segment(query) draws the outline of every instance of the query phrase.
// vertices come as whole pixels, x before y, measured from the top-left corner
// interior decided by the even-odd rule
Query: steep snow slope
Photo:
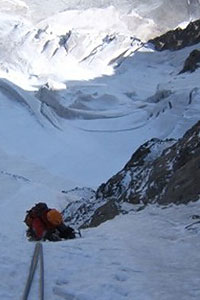
[[[72,299],[114,299],[121,300],[125,299],[172,300],[179,298],[186,300],[199,298],[199,229],[198,224],[186,231],[185,226],[192,222],[191,217],[199,208],[199,202],[185,206],[173,207],[166,209],[162,209],[152,206],[141,212],[118,217],[111,222],[107,222],[96,229],[84,230],[82,238],[58,243],[43,243],[45,268],[45,299],[53,300]],[[0,270],[3,275],[0,282],[0,299],[18,299],[22,297],[32,253],[36,244],[26,241],[24,234],[24,226],[22,222],[24,215],[24,210],[32,204],[38,196],[45,200],[48,194],[48,203],[60,208],[63,200],[56,190],[44,184],[34,184],[30,182],[26,182],[21,178],[15,178],[1,174],[1,181],[4,187],[4,191],[1,190],[2,200],[0,204],[2,214],[0,220],[1,232],[0,237],[1,241],[0,254],[1,265]],[[38,294],[38,272],[31,291],[30,299],[36,299]],[[37,175],[42,175],[38,168]],[[8,215],[10,222],[8,226]]]
[[[96,187],[122,168],[137,147],[150,138],[179,137],[199,119],[199,70],[192,74],[177,75],[182,68],[185,59],[194,47],[175,52],[156,53],[150,45],[143,44],[137,37],[145,38],[158,30],[156,20],[161,20],[163,10],[167,16],[166,3],[172,5],[171,1],[148,2],[134,1],[39,1],[14,1],[1,1],[0,36],[0,177],[1,207],[2,215],[0,219],[1,235],[0,258],[1,262],[0,271],[4,275],[0,283],[0,299],[15,299],[21,296],[25,282],[30,256],[33,250],[33,244],[26,241],[24,225],[22,221],[26,210],[38,201],[44,201],[61,210],[65,208],[69,201],[61,191],[80,186]],[[133,213],[128,216],[122,216],[96,229],[84,231],[82,239],[57,243],[44,243],[45,259],[45,294],[49,300],[74,299],[130,299],[167,300],[199,298],[199,230],[196,226],[192,231],[185,231],[185,225],[191,221],[191,215],[198,212],[199,202],[186,207],[172,207],[168,210],[152,207],[140,213]],[[188,21],[187,2],[174,1],[174,16],[180,11],[175,23]],[[36,299],[37,288],[34,284],[32,299]],[[70,12],[62,10],[68,7],[72,8]],[[175,25],[171,21],[164,26]],[[191,6],[197,2],[190,0]],[[31,18],[35,21],[33,26]]]

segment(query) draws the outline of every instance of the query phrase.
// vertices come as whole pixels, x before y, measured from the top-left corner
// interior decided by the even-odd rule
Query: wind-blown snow
[[[166,51],[158,54],[144,41],[150,36],[197,16],[198,6],[196,1],[182,1],[168,1],[169,10],[165,1],[80,1],[12,1],[1,1],[0,37],[0,172],[1,216],[0,220],[1,234],[0,260],[1,264],[0,299],[17,299],[22,295],[34,243],[27,242],[23,222],[25,211],[38,201],[47,202],[49,206],[63,210],[69,202],[61,191],[86,186],[92,188],[96,188],[121,169],[139,145],[152,138],[178,138],[199,119],[200,108],[199,104],[200,90],[198,68],[194,73],[178,75],[188,54],[199,45],[174,52]],[[117,299],[156,300],[199,299],[199,229],[186,230],[185,226],[191,222],[191,215],[199,213],[199,202],[189,205],[162,209],[152,206],[141,212],[132,212],[102,225],[96,229],[83,230],[83,238],[59,243],[44,243],[45,263],[45,297],[50,300],[71,299]],[[167,17],[173,4],[174,13],[170,19],[163,20],[163,27],[160,28],[163,12]],[[36,299],[37,285],[33,284],[32,299]]]

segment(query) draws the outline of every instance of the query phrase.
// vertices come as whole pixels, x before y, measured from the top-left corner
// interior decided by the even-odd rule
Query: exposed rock
[[[121,213],[126,213],[132,210],[136,211],[143,208],[148,204],[157,203],[161,205],[177,204],[186,204],[191,201],[199,200],[200,190],[200,121],[195,125],[179,140],[167,140],[153,139],[147,142],[136,151],[124,168],[105,183],[104,183],[97,189],[96,194],[93,190],[85,189],[76,189],[65,193],[71,198],[76,198],[73,202],[69,204],[65,211],[65,220],[81,228],[97,226],[102,223],[113,218]],[[80,196],[83,192],[85,196]],[[79,196],[74,197],[75,193]]]
[[[137,150],[124,168],[124,169],[114,176],[105,184],[101,185],[96,194],[97,198],[109,199],[110,197],[114,198],[119,202],[124,201],[135,204],[140,203],[155,203],[164,204],[175,203],[177,204],[182,203],[186,204],[190,201],[194,201],[199,198],[200,190],[200,186],[198,183],[200,179],[200,121],[195,126],[186,133],[179,141],[169,147],[161,154],[160,151],[155,151],[155,147],[161,148],[169,143],[173,144],[175,141],[163,141],[154,139],[146,143]]]
[[[166,177],[166,181],[162,187],[161,194],[156,195],[155,201],[161,204],[175,203],[176,204],[186,204],[190,201],[195,201],[199,199],[200,191],[200,187],[199,183],[200,179],[200,122],[198,122],[193,128],[186,133],[182,139],[169,149],[167,153],[160,158],[154,165],[154,171],[152,175],[152,181],[150,182],[155,182],[155,191],[159,177],[159,171],[163,170],[165,174],[168,173],[168,177]],[[158,191],[154,192],[157,193]]]
[[[153,44],[156,50],[160,51],[165,50],[178,50],[183,48],[187,46],[190,46],[196,44],[200,42],[200,20],[197,20],[193,22],[190,22],[188,26],[184,29],[178,28],[174,30],[171,30],[164,34],[160,36],[150,40],[148,42]]]
[[[96,195],[97,199],[100,198],[106,199],[111,197],[116,199],[117,202],[128,202],[134,204],[140,204],[142,200],[142,203],[147,202],[144,198],[144,192],[147,188],[151,173],[153,168],[153,164],[156,159],[160,156],[163,150],[167,148],[175,142],[175,140],[168,140],[164,141],[157,139],[152,139],[140,147],[133,155],[130,160],[121,171],[111,178],[106,184],[102,184],[97,191]]]
[[[198,63],[200,63],[200,51],[196,49],[192,51],[189,56],[186,60],[184,64],[184,65],[183,69],[179,72],[179,74],[190,71],[190,72],[194,72],[199,66]]]
[[[110,220],[112,219],[120,213],[120,211],[117,205],[113,199],[110,200],[96,210],[89,224],[90,227],[95,227],[108,220]]]
[[[108,209],[108,215],[106,212],[106,204],[95,213],[92,217],[89,225],[99,224],[100,220],[103,221],[107,220],[122,212],[122,203],[128,202],[135,205],[140,204],[143,208],[146,204],[153,203],[157,203],[161,205],[167,205],[172,203],[177,204],[186,204],[191,201],[199,200],[200,190],[200,121],[195,126],[186,133],[183,138],[176,142],[173,140],[162,141],[157,139],[154,139],[146,143],[137,150],[123,169],[104,184],[100,186],[96,193],[96,197],[98,201],[102,199],[107,202],[109,208],[111,202],[113,207],[115,201],[115,207],[112,211],[112,215]]]
[[[62,192],[65,196],[66,202],[68,203],[62,213],[63,213],[63,217],[65,222],[70,224],[72,226],[79,228],[87,227],[87,224],[90,223],[91,218],[95,211],[105,203],[106,202],[102,200],[98,201],[95,196],[95,191],[89,188],[78,188],[78,187],[68,191],[62,191]]]

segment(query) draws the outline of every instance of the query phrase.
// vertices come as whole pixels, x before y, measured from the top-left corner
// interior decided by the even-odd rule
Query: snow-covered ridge
[[[20,85],[20,80],[19,76],[24,77],[24,81],[28,79],[32,84],[37,84],[44,83],[50,79],[58,81],[81,79],[82,80],[90,79],[105,74],[109,75],[113,73],[113,68],[119,59],[129,55],[141,47],[141,42],[133,36],[138,32],[133,33],[129,30],[125,22],[120,19],[120,15],[115,8],[111,7],[106,10],[102,9],[90,9],[83,11],[77,10],[62,12],[39,23],[36,27],[26,20],[15,17],[10,18],[10,15],[2,14],[2,20],[0,26],[0,45],[1,49],[0,62],[2,76],[6,77]]]
[[[129,13],[133,12],[139,15],[143,22],[145,22],[145,19],[152,19],[155,24],[156,24],[158,29],[162,31],[162,33],[170,28],[174,28],[180,23],[198,18],[200,10],[199,9],[199,0],[181,0],[183,1],[175,0],[142,0],[144,1],[138,0],[92,0],[59,0],[55,1],[43,0],[42,2],[38,0],[23,0],[29,8],[28,12],[32,19],[36,22],[38,22],[38,20],[45,19],[50,16],[64,10],[70,10],[77,9],[84,10],[90,8],[106,8],[110,6],[114,6],[118,10],[122,16],[127,17]],[[134,22],[131,18],[127,18],[130,25],[132,24],[132,28],[134,28]]]
[[[23,81],[29,81],[31,85],[44,83],[50,80],[58,81],[91,79],[103,75],[111,75],[114,71],[113,69],[119,60],[131,55],[141,46],[140,40],[145,41],[149,38],[157,35],[170,28],[170,26],[160,27],[158,20],[154,20],[154,14],[159,11],[165,9],[165,14],[169,10],[163,1],[159,0],[155,4],[144,2],[142,6],[138,1],[131,2],[125,1],[119,5],[117,1],[102,2],[96,1],[89,1],[76,3],[61,1],[51,4],[45,2],[41,4],[36,1],[19,2],[13,1],[7,3],[7,11],[1,10],[0,39],[0,70],[3,76],[12,80],[17,84],[20,84],[20,76]],[[182,21],[191,20],[188,15],[194,4],[193,2],[180,4],[173,3],[174,14],[178,11],[182,12]],[[33,10],[37,16],[46,10],[46,13],[41,21],[33,24],[30,15]],[[19,7],[28,7],[26,15],[19,12],[11,17],[12,5]],[[177,21],[176,26],[181,22]]]

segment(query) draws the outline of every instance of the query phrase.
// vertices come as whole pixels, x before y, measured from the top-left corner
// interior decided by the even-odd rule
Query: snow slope
[[[90,229],[82,231],[83,237],[75,240],[53,243],[49,242],[43,243],[45,270],[45,299],[55,300],[70,299],[77,299],[81,300],[88,299],[137,299],[174,300],[180,297],[182,300],[198,299],[200,295],[199,288],[199,226],[193,226],[191,230],[186,230],[185,226],[192,222],[191,217],[199,208],[199,202],[184,206],[173,207],[166,209],[152,206],[139,213],[132,212],[128,215],[120,216],[111,221],[105,223],[96,229]],[[26,183],[22,183],[18,180],[8,177],[4,179],[4,187],[12,187],[12,192],[8,197],[7,190],[2,194],[7,196],[1,204],[1,210],[7,213],[2,215],[0,222],[2,228],[0,253],[1,267],[0,295],[1,299],[21,299],[27,276],[28,269],[35,244],[27,241],[24,235],[24,226],[21,221],[24,214],[22,207],[28,207],[37,195],[49,196],[49,203],[55,203],[56,193],[48,187]],[[37,272],[29,299],[36,299],[38,292],[38,274]],[[8,227],[8,215],[14,218]],[[18,206],[12,203],[20,203]]]
[[[182,68],[185,59],[195,46],[175,52],[156,53],[144,40],[148,35],[157,33],[157,21],[160,17],[157,10],[165,8],[166,1],[155,1],[153,6],[140,1],[119,1],[83,1],[46,1],[11,1],[1,1],[0,36],[0,159],[1,228],[0,267],[2,277],[0,284],[0,299],[17,299],[22,295],[34,243],[27,242],[23,222],[25,211],[38,201],[45,201],[50,206],[63,210],[69,201],[61,191],[73,188],[86,186],[95,188],[121,169],[139,145],[153,137],[164,138],[179,137],[199,119],[199,74],[199,70],[191,74],[176,75]],[[150,207],[139,213],[133,212],[106,223],[95,229],[84,230],[82,239],[57,243],[44,243],[45,261],[45,295],[47,299],[117,299],[156,300],[199,299],[199,229],[185,230],[185,225],[191,222],[191,215],[198,213],[199,202],[187,206],[173,207],[163,210],[158,207]],[[177,23],[188,20],[187,5],[178,6],[179,1],[175,1],[175,10],[184,11],[176,18]],[[36,299],[37,287],[35,283],[30,299]],[[64,8],[71,8],[70,12]]]

